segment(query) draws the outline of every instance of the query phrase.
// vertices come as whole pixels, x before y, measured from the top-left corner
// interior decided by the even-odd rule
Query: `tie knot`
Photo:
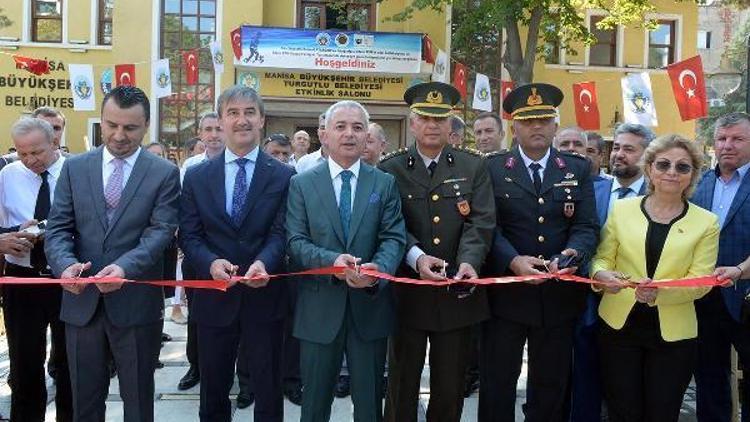
[[[343,183],[349,183],[353,174],[354,173],[349,170],[343,170],[340,174]]]
[[[539,163],[533,162],[535,163],[531,163],[529,166],[530,169],[535,172],[538,172],[542,167]]]
[[[46,170],[40,174],[42,181],[47,181],[49,174],[50,174],[49,171]]]
[[[249,159],[242,157],[241,158],[237,158],[235,161],[238,166],[244,168],[244,167],[249,160]]]
[[[116,169],[122,169],[124,165],[125,162],[126,161],[121,158],[114,158],[112,161]]]
[[[631,192],[632,192],[632,189],[628,187],[620,187],[619,190],[618,198],[621,199],[625,197]]]

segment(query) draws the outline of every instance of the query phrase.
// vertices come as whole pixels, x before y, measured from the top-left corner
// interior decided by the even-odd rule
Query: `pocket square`
[[[373,204],[378,202],[380,201],[380,197],[379,193],[375,192],[374,192],[370,195],[369,200],[369,204]]]

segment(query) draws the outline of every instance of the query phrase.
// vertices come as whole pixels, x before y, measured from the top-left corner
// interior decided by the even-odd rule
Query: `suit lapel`
[[[357,233],[359,227],[365,211],[369,205],[371,195],[374,188],[374,169],[366,164],[361,163],[359,175],[357,182],[352,218],[351,218],[349,230],[349,238],[347,241],[347,249]]]
[[[313,184],[318,193],[318,197],[321,203],[322,211],[329,219],[334,229],[334,231],[341,244],[345,246],[347,243],[343,235],[343,230],[339,215],[338,205],[336,200],[328,164],[317,166],[310,171],[315,173],[315,180]]]
[[[748,171],[740,182],[740,186],[733,200],[724,222],[724,226],[726,227],[742,205],[747,199],[750,192],[750,171]],[[710,192],[713,193],[713,188]]]
[[[128,205],[151,166],[153,158],[147,155],[144,150],[140,151],[140,152],[128,179],[123,189],[120,200],[114,212],[105,237],[106,238],[120,219]]]
[[[421,156],[419,154],[416,147],[416,143],[410,147],[408,154],[409,156],[414,157],[414,163],[413,168],[409,170],[407,174],[409,174],[411,179],[412,180],[426,188],[430,188],[431,178],[428,173]]]
[[[527,191],[535,197],[537,196],[531,177],[517,147],[512,152],[512,157],[515,162],[513,166],[509,171],[513,175],[513,179],[517,185]]]
[[[95,210],[103,229],[106,231],[108,226],[105,203],[103,182],[102,177],[102,169],[103,165],[102,150],[105,147],[99,147],[95,154],[92,154],[88,161],[88,172],[92,195],[93,195],[93,206]]]
[[[208,191],[216,210],[216,215],[222,217],[227,224],[231,224],[231,219],[226,210],[226,198],[225,175],[225,152],[222,152],[220,155],[210,160],[208,166],[208,178],[206,186],[209,186]]]
[[[256,205],[260,196],[264,191],[266,186],[271,179],[271,176],[273,172],[271,167],[272,165],[271,158],[261,151],[259,151],[255,165],[253,174],[247,197],[242,211],[241,224],[242,225],[250,212]]]

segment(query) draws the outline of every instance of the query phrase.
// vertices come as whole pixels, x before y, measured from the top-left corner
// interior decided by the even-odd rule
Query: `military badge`
[[[425,98],[426,102],[434,104],[438,104],[443,102],[443,98],[442,93],[436,90],[433,90],[428,93]]]
[[[572,218],[574,214],[575,210],[575,204],[571,202],[567,202],[565,203],[564,204],[564,208],[563,212],[564,216],[568,218]]]
[[[572,173],[565,173],[567,174],[563,177],[566,179],[572,179],[576,176]]]
[[[566,168],[566,164],[564,160],[560,157],[555,157],[555,159],[554,160],[560,170]]]
[[[468,216],[470,214],[471,210],[469,203],[467,200],[460,198],[456,205],[457,205],[458,212],[464,217]]]
[[[415,159],[414,157],[410,155],[407,159],[407,164],[408,168],[412,169],[414,167],[415,163]]]
[[[451,166],[453,165],[455,161],[454,156],[450,153],[449,152],[446,156],[446,160],[449,166]]]
[[[507,169],[511,169],[514,168],[515,164],[515,157],[510,157],[506,160],[505,164],[505,168]]]
[[[528,106],[532,106],[539,105],[543,103],[543,98],[537,92],[537,88],[533,87],[532,89],[531,87],[531,94],[527,99],[527,104]]]

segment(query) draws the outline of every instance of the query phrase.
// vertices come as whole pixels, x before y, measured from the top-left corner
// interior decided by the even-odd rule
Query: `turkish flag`
[[[198,82],[199,69],[198,66],[198,50],[189,50],[183,52],[183,63],[185,67],[186,83],[188,85],[196,85]]]
[[[231,43],[235,58],[238,60],[242,57],[241,36],[241,27],[238,27],[230,32]]]
[[[115,66],[116,86],[136,86],[135,68],[135,64],[119,64]]]
[[[23,56],[13,55],[13,58],[15,62],[16,69],[26,70],[31,73],[38,76],[50,73],[49,63],[45,60],[35,59]]]
[[[466,101],[465,100],[467,94],[466,67],[461,62],[456,62],[454,67],[453,82],[453,86],[460,92],[462,100]]]
[[[435,63],[433,47],[433,44],[429,36],[425,34],[422,40],[422,58],[426,63],[433,64]]]
[[[600,116],[598,108],[598,103],[595,82],[590,81],[573,84],[574,102],[577,125],[584,130],[600,130]]]
[[[502,104],[505,98],[514,88],[514,81],[507,81],[501,80],[500,101],[500,110],[502,110],[502,119],[507,120],[512,120],[512,116],[508,113],[503,110]]]
[[[707,98],[701,56],[697,55],[686,60],[668,65],[667,68],[676,102],[683,122],[684,121],[708,116]]]

